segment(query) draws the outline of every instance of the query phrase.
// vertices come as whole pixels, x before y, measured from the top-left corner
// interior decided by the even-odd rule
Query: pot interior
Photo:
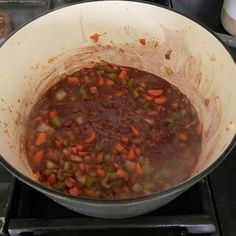
[[[0,49],[1,78],[0,95],[1,108],[0,113],[0,146],[1,154],[6,161],[23,174],[32,179],[32,174],[26,159],[24,147],[24,125],[32,107],[43,92],[58,81],[61,75],[72,72],[86,66],[92,66],[94,62],[103,60],[114,64],[132,67],[152,73],[165,79],[179,88],[190,100],[197,110],[200,119],[204,125],[202,152],[195,169],[191,177],[195,176],[213,164],[224,151],[232,140],[235,134],[236,111],[234,103],[236,96],[234,89],[236,85],[236,71],[234,62],[224,46],[208,31],[196,23],[177,13],[160,7],[142,3],[123,1],[103,1],[78,4],[57,10],[39,18],[17,31]],[[98,43],[93,43],[89,36],[96,33],[101,35]],[[165,55],[168,50],[172,50],[170,61],[166,59]],[[139,38],[146,38],[146,46],[139,43]]]

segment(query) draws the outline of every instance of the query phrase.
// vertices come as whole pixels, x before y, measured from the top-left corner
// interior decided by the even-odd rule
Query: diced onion
[[[75,155],[71,155],[71,157],[70,157],[72,161],[79,162],[83,161],[81,160],[83,159],[79,156]]]
[[[57,166],[53,161],[47,160],[46,163],[46,168],[48,169],[52,169],[57,167]]]
[[[137,192],[141,192],[143,189],[142,185],[141,185],[138,183],[136,183],[132,188],[133,191],[139,193]]]
[[[82,116],[78,116],[76,119],[77,124],[79,125],[83,124],[83,117]]]
[[[67,93],[63,90],[61,89],[57,91],[55,96],[56,98],[56,100],[60,101],[64,99],[67,95]]]
[[[54,129],[50,126],[44,123],[40,123],[39,126],[37,126],[36,130],[40,132],[47,132],[54,131]]]

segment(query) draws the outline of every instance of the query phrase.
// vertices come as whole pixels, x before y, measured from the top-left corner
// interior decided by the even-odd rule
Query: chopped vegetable
[[[63,90],[61,89],[57,91],[55,96],[57,101],[62,101],[67,95],[67,93]]]
[[[90,143],[95,140],[96,136],[96,135],[95,131],[91,131],[93,132],[90,132],[85,141],[85,143]]]
[[[78,188],[76,187],[74,187],[70,189],[69,190],[70,195],[75,196],[79,196],[80,194],[80,192]]]
[[[105,176],[105,171],[102,169],[97,169],[96,172],[97,176],[101,177]]]
[[[57,116],[55,116],[51,121],[51,122],[55,127],[60,128],[62,125],[61,119]]]
[[[103,163],[104,158],[103,157],[103,153],[99,153],[96,158],[96,163],[99,164]],[[104,161],[109,162],[107,160]]]
[[[154,101],[156,104],[163,104],[167,102],[167,98],[163,96],[161,97],[155,98]]]
[[[46,143],[46,133],[42,132],[40,133],[39,134],[37,137],[35,144],[37,146],[39,146],[45,143]]]
[[[104,160],[105,162],[109,162],[111,158],[109,153],[106,153],[104,156]]]
[[[140,38],[142,39],[139,39],[140,44],[145,45],[146,44],[146,40],[144,38]]]
[[[137,128],[136,127],[132,125],[131,127],[131,131],[133,135],[134,136],[138,137],[139,136],[139,132]]]
[[[162,95],[163,91],[164,90],[160,90],[154,89],[156,90],[149,90],[147,91],[148,95],[156,97]]]
[[[123,70],[119,73],[118,78],[123,80],[124,79],[126,78],[128,74],[127,71]]]
[[[116,176],[119,178],[124,178],[128,175],[127,174],[124,170],[120,169],[119,168],[116,172]]]
[[[78,77],[74,76],[71,76],[67,77],[68,82],[72,84],[76,84],[76,85],[80,83],[80,79]]]
[[[37,151],[33,157],[33,161],[35,165],[36,164],[38,166],[41,164],[44,158],[44,151],[42,150],[38,151]]]
[[[92,39],[94,42],[98,42],[99,38],[101,35],[96,33],[92,35],[91,34],[90,39]]]
[[[182,141],[187,141],[188,140],[188,136],[184,133],[180,133],[179,135],[179,139]]]
[[[115,146],[115,150],[119,153],[120,153],[124,152],[125,148],[120,144],[118,142]]]

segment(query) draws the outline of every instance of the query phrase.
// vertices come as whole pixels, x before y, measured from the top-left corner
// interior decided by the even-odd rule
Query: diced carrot
[[[52,119],[56,117],[57,116],[57,112],[55,111],[51,111],[49,114],[50,119]]]
[[[106,80],[106,85],[111,86],[112,86],[116,83],[115,82],[109,79]]]
[[[128,73],[126,72],[128,71],[123,70],[119,73],[118,78],[123,79],[125,79]]]
[[[146,44],[146,40],[144,38],[140,38],[139,40],[140,44],[145,45]]]
[[[160,96],[163,92],[163,90],[160,90],[156,89],[154,90],[149,90],[147,91],[148,95],[155,97]]]
[[[126,143],[130,142],[129,141],[129,138],[125,136],[121,137],[121,140]]]
[[[69,194],[73,196],[79,196],[80,195],[80,191],[79,191],[78,187],[74,187],[70,189],[69,190]]]
[[[112,95],[107,94],[103,96],[105,97],[105,98],[109,100],[113,99],[112,98]]]
[[[144,95],[144,98],[149,101],[152,101],[153,99],[153,97],[152,96]]]
[[[137,174],[142,175],[143,174],[143,170],[140,164],[138,163],[136,163],[135,169],[136,173],[139,173]]]
[[[67,79],[68,82],[72,84],[76,84],[76,85],[80,83],[80,79],[78,77],[72,76],[68,76]]]
[[[92,169],[92,165],[86,164],[84,164],[85,173],[87,173]]]
[[[196,127],[196,133],[199,135],[201,135],[203,131],[203,127],[202,123],[199,122]]]
[[[65,182],[66,186],[70,188],[74,187],[77,183],[77,181],[73,178],[70,176],[66,178]]]
[[[103,157],[103,153],[101,152],[97,155],[96,159],[96,163],[99,164],[101,164],[103,162],[104,158]]]
[[[99,38],[101,35],[96,33],[92,35],[91,34],[90,39],[92,39],[94,42],[98,42]]]
[[[51,174],[48,178],[48,180],[47,180],[49,185],[55,184],[57,180],[55,173]]]
[[[77,147],[71,147],[71,153],[76,155],[78,153],[77,150],[78,152]]]
[[[104,80],[103,77],[100,76],[97,78],[99,86],[102,86],[104,84]]]
[[[87,142],[87,144],[92,142],[96,137],[96,135],[95,131],[92,131],[88,136],[85,141],[86,144]]]
[[[115,96],[120,97],[124,95],[124,91],[118,90],[115,94]]]
[[[98,93],[97,87],[94,86],[89,88],[91,94],[95,95],[99,94]]]
[[[83,157],[89,154],[87,153],[89,152],[81,151],[80,151],[79,153],[78,151],[78,155],[82,157]]]
[[[154,110],[149,110],[147,113],[147,115],[152,116],[154,116],[158,114],[158,112]]]
[[[54,142],[54,146],[59,149],[60,147],[61,149],[62,143],[60,141],[56,140]]]
[[[167,98],[163,96],[161,97],[155,98],[154,101],[156,104],[163,104],[167,102]]]
[[[173,102],[172,104],[171,102],[171,106],[173,109],[177,109],[178,107],[178,103],[177,102]]]
[[[131,131],[133,135],[134,136],[138,137],[139,136],[139,132],[137,128],[132,125],[131,127]]]
[[[40,133],[39,134],[36,140],[35,145],[38,146],[39,146],[45,143],[46,141],[46,133],[42,132]]]
[[[186,133],[180,133],[179,135],[179,139],[182,141],[187,141],[188,139],[188,135],[187,137]]]
[[[115,150],[120,153],[122,153],[125,149],[121,144],[117,143],[115,146]]]
[[[84,146],[80,144],[77,144],[76,147],[78,151],[83,151],[84,150]]]
[[[41,150],[37,152],[36,152],[33,157],[33,162],[37,165],[39,166],[42,162],[44,158],[44,152],[45,151]]]
[[[100,168],[96,170],[96,172],[97,176],[101,177],[105,176],[105,171],[102,169]]]
[[[136,154],[134,150],[134,147],[131,147],[128,153],[127,158],[128,160],[133,161],[136,159]]]
[[[128,175],[127,174],[124,170],[120,169],[119,168],[116,172],[116,176],[119,178],[124,178]]]

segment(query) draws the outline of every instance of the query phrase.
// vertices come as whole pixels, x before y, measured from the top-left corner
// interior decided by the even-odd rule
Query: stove
[[[127,235],[134,234],[137,236],[147,234],[151,236],[160,235],[170,236],[174,235],[185,236],[190,235],[213,236],[236,236],[236,192],[234,188],[236,184],[236,147],[224,162],[211,174],[170,203],[163,207],[157,210],[142,216],[127,219],[117,220],[106,220],[89,217],[73,212],[49,199],[47,197],[21,182],[7,172],[4,168],[0,166],[0,235],[102,235]],[[232,37],[226,34],[220,22],[220,11],[224,0],[154,0],[153,2],[172,8],[207,26],[218,34],[231,48],[232,54],[236,61],[236,40]],[[27,22],[51,9],[77,2],[79,0],[0,0],[0,10],[6,11],[11,17],[14,29],[17,29]]]

